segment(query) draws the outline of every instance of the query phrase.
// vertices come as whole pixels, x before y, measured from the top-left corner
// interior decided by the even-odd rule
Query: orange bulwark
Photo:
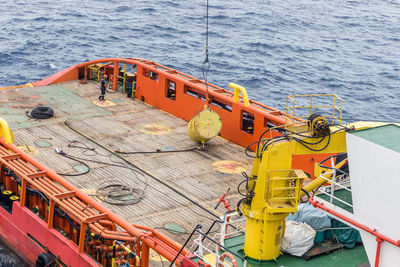
[[[30,247],[31,254],[25,255],[30,262],[35,262],[37,255],[43,251],[43,247],[49,247],[50,252],[61,257],[64,263],[71,266],[97,266],[99,263],[104,266],[111,262],[113,241],[118,240],[122,242],[124,247],[130,247],[140,259],[140,266],[149,266],[149,248],[153,249],[172,262],[182,247],[152,228],[138,225],[131,225],[81,191],[73,185],[11,143],[6,144],[3,138],[0,138],[0,151],[1,181],[5,186],[4,192],[10,192],[11,198],[8,208],[11,218],[7,211],[0,210],[1,233],[10,238],[10,242],[17,248]],[[129,258],[127,253],[124,253],[122,246],[116,246],[120,256],[125,256],[125,261],[136,265],[135,258]],[[7,203],[6,197],[3,195],[3,201]],[[40,216],[35,216],[34,210]],[[184,257],[180,256],[178,262]],[[187,254],[186,249],[182,254]],[[67,245],[72,249],[66,249]]]
[[[247,99],[247,93],[239,97],[240,86],[233,84],[237,89],[233,92],[208,83],[203,81],[178,71],[148,60],[135,59],[109,58],[90,61],[70,67],[41,81],[33,82],[33,86],[44,86],[56,83],[79,79],[85,80],[91,73],[93,66],[113,78],[110,82],[116,92],[119,80],[124,80],[119,77],[123,64],[130,64],[136,67],[136,84],[135,97],[140,100],[180,118],[188,121],[203,109],[204,104],[208,104],[211,110],[215,111],[220,115],[223,125],[220,135],[225,138],[244,147],[257,140],[263,132],[277,126],[293,123],[293,118],[285,113],[255,101]],[[273,131],[273,137],[281,133]]]

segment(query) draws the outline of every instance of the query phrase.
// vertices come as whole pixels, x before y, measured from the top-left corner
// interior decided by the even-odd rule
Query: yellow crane
[[[280,255],[280,242],[284,232],[284,221],[288,214],[296,212],[299,201],[304,194],[313,190],[327,182],[322,178],[317,178],[301,189],[303,181],[311,176],[318,177],[318,173],[307,174],[303,169],[293,168],[294,161],[301,159],[302,154],[308,158],[312,155],[321,155],[334,154],[346,152],[345,131],[340,127],[331,127],[320,117],[321,125],[325,125],[325,132],[315,135],[316,131],[311,129],[302,132],[303,127],[291,127],[291,130],[284,130],[285,136],[266,140],[258,144],[257,155],[254,161],[251,174],[247,184],[247,199],[244,199],[240,206],[241,212],[247,217],[244,251],[246,256],[261,260],[274,260]],[[315,172],[321,172],[321,168],[315,168]],[[310,160],[310,164],[314,164],[315,160]]]
[[[333,99],[333,104],[328,106],[315,106],[316,97],[322,95],[309,95],[305,96],[288,96],[287,101],[287,114],[293,114],[293,119],[288,125],[270,128],[270,131],[280,131],[282,136],[266,138],[259,141],[255,152],[256,155],[252,167],[251,176],[247,178],[246,187],[246,196],[238,204],[238,211],[247,217],[244,250],[245,255],[254,259],[263,260],[275,260],[280,254],[280,243],[285,229],[285,219],[289,213],[295,213],[299,202],[302,196],[327,182],[324,178],[318,176],[325,170],[318,166],[318,162],[332,155],[346,152],[345,130],[350,129],[340,125],[334,126],[330,125],[326,119],[332,118],[331,124],[335,122],[341,123],[342,100],[335,95],[327,95]],[[311,113],[313,109],[326,107],[332,110],[332,115],[324,116]],[[307,106],[296,106],[294,102],[298,97],[305,97],[311,103]],[[295,116],[295,112],[301,109],[311,112],[306,116]],[[298,123],[304,118],[308,118],[307,123]],[[305,180],[311,181],[308,185],[302,186]],[[341,114],[338,120],[335,114],[337,111]],[[345,161],[341,161],[336,167],[341,167]],[[335,107],[339,101],[340,108]],[[310,178],[315,178],[312,182]]]

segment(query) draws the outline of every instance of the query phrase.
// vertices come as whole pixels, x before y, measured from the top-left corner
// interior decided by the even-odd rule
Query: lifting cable
[[[205,82],[206,92],[206,98],[209,102],[209,96],[207,78],[208,72],[210,68],[209,53],[208,46],[208,42],[209,32],[208,27],[209,11],[208,13],[209,7],[209,0],[207,0],[206,9],[206,36],[205,55],[205,59],[202,65],[202,70],[203,78]],[[208,105],[208,103],[205,104]]]
[[[199,203],[189,197],[182,192],[165,182],[143,169],[133,163],[120,155],[119,155],[110,149],[97,142],[90,137],[83,133],[72,127],[68,121],[64,121],[65,125],[71,130],[80,135],[84,137],[88,140],[102,148],[111,153],[125,162],[129,165],[145,174],[158,182],[174,192],[175,193],[186,199],[196,206],[198,207],[209,214],[217,218],[219,218],[219,216],[207,208],[203,206]]]

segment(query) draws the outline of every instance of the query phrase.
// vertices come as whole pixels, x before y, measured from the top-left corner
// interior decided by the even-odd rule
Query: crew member
[[[101,81],[101,87],[100,85],[101,95],[99,96],[99,100],[101,101],[105,101],[105,98],[104,98],[106,91],[107,84],[106,79],[107,79],[107,75],[104,75]]]

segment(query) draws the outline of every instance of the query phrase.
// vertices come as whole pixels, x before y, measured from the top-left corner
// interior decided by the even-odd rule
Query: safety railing
[[[219,224],[220,226],[220,231],[215,233],[213,237],[211,237],[215,240],[219,240],[219,244],[224,245],[225,243],[225,239],[231,238],[239,235],[243,235],[245,227],[246,218],[242,216],[239,216],[237,212],[233,210],[229,210],[231,211],[226,212],[221,220],[217,220],[213,222],[213,223],[210,227],[205,234],[208,235],[211,233],[215,225]]]
[[[339,168],[335,168],[335,161],[334,159],[343,154],[338,154],[329,157],[319,163],[319,166],[325,169],[329,169],[330,171],[325,172],[318,176],[327,181],[327,186],[321,186],[318,190],[319,192],[329,197],[329,201],[332,205],[335,200],[339,202],[352,209],[353,207],[352,203],[350,203],[336,196],[335,195],[335,191],[339,189],[340,190],[345,190],[351,194],[351,190],[349,187],[349,174]],[[331,166],[322,165],[329,160]]]
[[[100,64],[95,64],[87,67],[89,71],[89,75],[90,79],[95,80],[98,82],[100,82],[102,75],[103,77],[104,71],[104,65]]]
[[[244,267],[247,266],[247,261],[242,257],[225,246],[225,240],[237,236],[244,235],[245,224],[246,218],[239,216],[237,212],[233,210],[226,212],[220,220],[215,220],[208,230],[203,234],[201,225],[197,225],[187,240],[182,248],[186,247],[189,242],[196,233],[197,237],[193,241],[186,256],[194,256],[198,258],[199,265],[206,266],[213,266],[218,267],[222,266],[231,267],[233,262],[238,259],[242,261]],[[220,225],[220,231],[211,236],[210,235],[215,225]],[[224,261],[226,256],[230,262]],[[175,262],[173,261],[170,266]]]
[[[270,170],[267,174],[266,200],[266,204],[270,212],[294,212],[297,210],[297,206],[299,199],[299,194],[301,186],[302,181],[307,177],[302,170]]]
[[[400,240],[394,240],[378,232],[376,228],[367,226],[365,223],[359,222],[353,213],[341,208],[334,204],[334,201],[338,201],[353,209],[353,205],[333,195],[336,189],[344,189],[351,193],[351,189],[348,188],[349,184],[349,174],[341,169],[334,166],[343,165],[342,162],[347,162],[347,159],[342,160],[341,163],[335,164],[334,159],[345,154],[345,153],[331,156],[319,163],[320,167],[331,170],[320,175],[324,179],[330,184],[318,190],[329,197],[329,202],[322,199],[316,196],[309,198],[309,202],[315,207],[320,209],[325,212],[330,216],[346,224],[359,231],[363,231],[376,237],[376,245],[375,262],[374,266],[377,267],[379,266],[382,247],[382,243],[385,242],[400,248]],[[331,166],[322,165],[329,160]]]
[[[231,267],[233,262],[236,261],[234,258],[229,258],[232,263],[228,263],[222,258],[221,258],[224,253],[221,253],[221,249],[222,251],[230,253],[234,257],[240,258],[243,262],[243,267],[247,267],[247,262],[244,258],[222,245],[218,243],[215,239],[211,238],[200,231],[196,229],[198,236],[194,241],[193,247],[194,246],[198,245],[198,249],[194,253],[199,259],[207,265],[212,266],[216,266],[220,267],[221,265],[227,267]],[[214,257],[206,258],[205,256],[206,254],[213,255]],[[207,244],[203,241],[204,238],[210,242]],[[211,258],[215,258],[212,262]],[[214,246],[209,246],[210,243]]]
[[[296,118],[305,119],[309,118],[312,114],[317,113],[326,118],[331,120],[330,124],[334,124],[336,122],[341,123],[342,117],[343,100],[335,94],[314,94],[310,95],[293,95],[287,96],[286,103],[286,112],[293,120]]]
[[[324,203],[320,202],[317,198],[313,197],[308,200],[313,206],[318,208],[322,210],[337,219],[345,223],[350,224],[352,228],[364,231],[376,237],[377,246],[376,250],[375,263],[375,267],[379,266],[382,243],[386,241],[388,243],[397,247],[400,247],[400,240],[394,240],[382,234],[378,233],[376,228],[369,227],[364,224],[357,221],[340,213],[336,209],[325,206]]]

